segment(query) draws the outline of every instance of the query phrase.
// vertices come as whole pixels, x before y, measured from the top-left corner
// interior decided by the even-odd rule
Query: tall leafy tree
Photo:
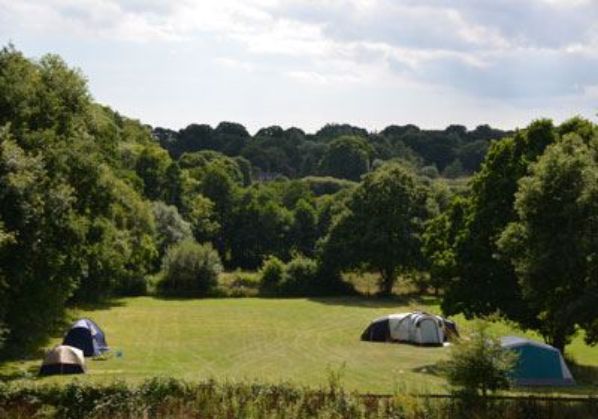
[[[356,268],[364,266],[381,274],[381,289],[384,294],[390,294],[399,273],[420,265],[422,258],[420,250],[423,224],[427,216],[427,191],[419,182],[415,175],[400,165],[390,164],[366,176],[361,184],[356,188],[347,204],[347,209],[332,227],[323,248],[323,257],[326,264],[343,268]]]
[[[291,247],[289,240],[289,233],[293,222],[292,213],[281,205],[268,191],[251,189],[242,194],[235,209],[230,238],[231,265],[252,269],[258,268],[267,255],[273,255],[283,258],[288,258]]]
[[[176,174],[168,171],[176,170],[176,167],[170,170],[171,160],[166,152],[158,147],[145,147],[138,157],[135,168],[137,173],[142,180],[144,186],[143,191],[145,196],[152,200],[159,200],[163,199],[168,195],[172,195],[172,186],[177,186],[165,184],[167,180],[177,181],[171,177]],[[169,196],[171,199],[177,196]]]
[[[331,142],[320,164],[322,174],[345,179],[355,180],[359,180],[362,175],[368,172],[370,165],[369,157],[370,149],[366,142],[359,137],[345,136],[337,139]]]
[[[523,302],[521,292],[512,266],[508,261],[495,257],[499,253],[496,241],[508,223],[515,219],[514,203],[519,179],[526,174],[530,163],[536,160],[546,147],[556,139],[554,128],[551,121],[541,119],[531,124],[526,130],[518,132],[515,136],[493,143],[481,169],[471,182],[471,191],[465,203],[462,225],[449,252],[454,252],[457,269],[453,278],[444,285],[443,309],[447,314],[464,313],[469,317],[489,314],[499,311],[510,318],[532,327],[537,326],[537,320],[532,310]],[[457,220],[451,220],[452,223],[462,224]]]
[[[587,330],[586,341],[597,343],[598,333],[598,135],[589,146],[577,134],[570,134],[561,141],[549,147],[539,160],[531,166],[530,174],[520,181],[515,203],[516,220],[508,225],[499,240],[500,249],[514,265],[524,302],[536,313],[538,320],[537,329],[544,337],[546,341],[562,351],[578,327]]]
[[[226,253],[229,241],[235,234],[233,227],[233,215],[237,202],[239,191],[238,186],[227,172],[224,167],[216,162],[208,165],[202,178],[201,177],[200,192],[214,204],[214,218],[220,227],[214,239],[214,244],[224,262],[227,263]]]
[[[313,256],[318,232],[318,223],[316,210],[308,201],[301,199],[294,208],[293,213],[293,222],[291,234],[292,246],[302,254],[306,256]]]
[[[449,282],[458,275],[458,271],[457,260],[454,247],[458,234],[463,227],[465,206],[467,201],[460,197],[455,197],[451,203],[448,209],[427,222],[426,221],[425,230],[422,237],[422,250],[427,262],[427,267],[431,277],[430,281],[435,290],[446,287]]]
[[[148,203],[139,192],[144,190],[144,183],[133,170],[137,151],[152,147],[159,151],[147,128],[92,102],[84,79],[77,70],[70,69],[58,56],[46,56],[37,61],[27,59],[11,46],[0,50],[0,215],[8,241],[0,248],[0,272],[3,277],[0,292],[0,322],[9,329],[8,342],[13,347],[28,348],[52,331],[52,325],[61,319],[66,302],[76,300],[97,300],[120,290],[132,281],[142,281],[156,256],[153,217]]]
[[[1,321],[10,329],[8,339],[14,345],[18,344],[27,349],[35,345],[61,316],[65,301],[70,297],[76,288],[81,271],[82,245],[84,241],[84,220],[74,212],[74,190],[68,186],[52,180],[39,157],[29,155],[14,142],[5,132],[0,137],[0,213],[5,229],[0,265],[4,278],[0,293],[2,297]],[[13,240],[6,241],[7,233]]]

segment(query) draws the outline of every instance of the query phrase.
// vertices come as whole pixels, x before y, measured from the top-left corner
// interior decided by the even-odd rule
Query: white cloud
[[[452,0],[236,0],[0,0],[0,36],[10,38],[13,33],[24,32],[40,39],[52,34],[85,40],[102,40],[139,44],[151,54],[156,42],[182,46],[190,58],[199,45],[209,45],[201,50],[211,52],[204,59],[231,74],[278,76],[295,85],[356,87],[375,89],[409,89],[430,92],[451,90],[470,97],[518,100],[527,96],[554,100],[571,94],[588,99],[598,82],[598,0]]]
[[[224,67],[231,69],[240,69],[247,72],[252,72],[256,70],[256,65],[252,63],[248,62],[244,62],[230,57],[217,57],[214,61],[218,64]]]

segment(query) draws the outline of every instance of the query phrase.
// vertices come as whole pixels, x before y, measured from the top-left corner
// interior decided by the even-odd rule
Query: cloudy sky
[[[266,125],[298,126],[312,132],[327,122],[347,122],[376,130],[392,123],[412,123],[429,128],[441,128],[451,123],[462,123],[472,128],[483,122],[507,129],[525,125],[532,119],[545,116],[561,120],[577,113],[597,121],[598,105],[598,0],[149,0],[0,0],[0,42],[12,42],[29,57],[38,57],[48,52],[58,53],[86,74],[94,97],[123,113],[151,124],[178,129],[192,122],[216,123],[225,120],[241,122],[252,131]]]

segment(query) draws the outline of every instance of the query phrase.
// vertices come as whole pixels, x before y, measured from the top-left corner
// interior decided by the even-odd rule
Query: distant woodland
[[[272,126],[260,129],[252,137],[240,123],[223,122],[214,128],[205,124],[191,124],[178,131],[157,127],[152,130],[161,146],[169,152],[172,158],[180,160],[184,154],[208,150],[218,152],[230,157],[247,159],[258,179],[271,179],[276,177],[299,178],[309,176],[328,176],[356,181],[363,175],[386,161],[395,159],[407,162],[431,177],[442,176],[452,178],[470,175],[478,169],[489,147],[491,141],[503,138],[509,133],[482,124],[472,131],[461,125],[452,125],[443,130],[424,130],[414,125],[391,125],[379,132],[369,132],[365,129],[345,124],[328,124],[313,134],[307,134],[299,128],[284,129],[278,126]]]

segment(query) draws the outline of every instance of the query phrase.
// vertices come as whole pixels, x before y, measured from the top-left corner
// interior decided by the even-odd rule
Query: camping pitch
[[[75,322],[63,340],[63,345],[68,345],[82,350],[85,357],[93,356],[97,356],[108,350],[104,332],[99,327],[96,323],[88,319],[80,319]]]
[[[517,364],[513,372],[513,378],[516,385],[527,386],[560,386],[575,385],[575,382],[559,350],[549,345],[523,338],[509,336],[501,339],[501,344],[504,348],[515,351],[518,355],[518,359]]]
[[[85,372],[85,361],[83,352],[79,349],[65,345],[59,345],[50,350],[45,357],[39,372],[40,375],[71,374],[79,374]]]
[[[432,315],[424,312],[413,312],[388,315],[374,320],[365,330],[361,336],[361,340],[365,341],[384,342],[394,341],[412,343],[420,345],[424,345],[441,346],[451,335],[458,335],[455,323],[447,320],[439,316]]]

